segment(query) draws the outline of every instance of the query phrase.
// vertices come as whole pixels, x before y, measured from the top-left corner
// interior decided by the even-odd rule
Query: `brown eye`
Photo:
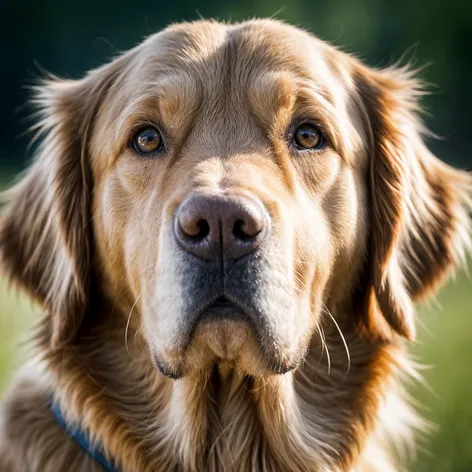
[[[142,154],[148,154],[152,153],[156,151],[161,147],[162,143],[162,137],[160,133],[156,128],[152,127],[148,127],[140,130],[135,136],[133,140],[133,145],[136,151]]]
[[[293,138],[296,144],[299,148],[306,149],[318,149],[322,147],[323,143],[323,136],[319,129],[315,126],[311,124],[306,123],[299,126],[295,131]]]

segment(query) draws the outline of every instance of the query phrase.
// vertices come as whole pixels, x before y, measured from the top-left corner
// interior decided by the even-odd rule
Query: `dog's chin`
[[[234,369],[244,375],[256,377],[284,374],[296,368],[300,359],[280,361],[278,352],[268,353],[256,337],[251,326],[242,319],[225,317],[215,318],[210,314],[203,317],[195,327],[191,341],[184,351],[180,350],[167,350],[165,354],[154,354],[153,358],[156,368],[168,378],[177,379],[194,375],[200,375],[211,372],[213,366],[218,365],[224,370],[228,368]]]
[[[236,361],[247,351],[254,351],[259,348],[254,340],[247,323],[239,320],[221,319],[220,320],[202,321],[197,326],[193,336],[192,343],[196,348],[201,350],[209,355],[213,360],[232,361]]]

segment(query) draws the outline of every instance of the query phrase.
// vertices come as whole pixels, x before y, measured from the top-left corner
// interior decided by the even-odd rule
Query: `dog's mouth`
[[[262,326],[258,326],[255,322],[255,313],[251,312],[250,307],[245,307],[243,303],[236,299],[231,298],[225,295],[220,295],[209,303],[203,306],[196,316],[188,341],[186,349],[196,342],[203,350],[205,345],[219,358],[226,359],[235,358],[248,342],[248,337],[252,338],[255,343],[259,345],[263,334]]]
[[[199,310],[194,311],[192,324],[190,325],[186,341],[183,346],[165,360],[155,356],[156,367],[166,376],[175,379],[179,378],[194,370],[204,370],[216,364],[226,367],[234,366],[250,375],[258,375],[262,372],[269,374],[283,374],[295,368],[298,362],[298,357],[291,357],[283,358],[274,340],[268,321],[258,309],[247,301],[226,294],[219,295],[201,306]]]
[[[202,310],[200,315],[198,318],[197,323],[210,323],[223,320],[236,321],[247,321],[247,315],[242,307],[225,296],[219,296]]]

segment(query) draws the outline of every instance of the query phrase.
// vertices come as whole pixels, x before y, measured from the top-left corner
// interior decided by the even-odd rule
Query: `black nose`
[[[234,260],[252,252],[258,247],[266,234],[268,218],[261,202],[244,197],[226,197],[199,195],[192,195],[181,204],[176,216],[174,228],[177,239],[188,252],[201,258],[211,260],[222,256]]]

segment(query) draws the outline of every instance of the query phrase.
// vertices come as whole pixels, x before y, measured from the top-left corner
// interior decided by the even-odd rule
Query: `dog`
[[[306,32],[276,20],[254,20],[233,25],[204,20],[173,25],[77,81],[48,76],[35,90],[36,123],[32,128],[40,139],[34,162],[20,182],[8,192],[0,230],[1,266],[10,279],[43,306],[45,312],[33,335],[36,356],[18,373],[2,402],[0,469],[4,472],[37,471],[261,471],[396,471],[401,461],[398,451],[413,443],[413,436],[423,423],[406,401],[402,381],[416,371],[405,350],[415,336],[414,302],[433,293],[453,269],[461,265],[470,246],[471,175],[443,163],[426,148],[419,100],[425,88],[408,65],[375,69]]]

